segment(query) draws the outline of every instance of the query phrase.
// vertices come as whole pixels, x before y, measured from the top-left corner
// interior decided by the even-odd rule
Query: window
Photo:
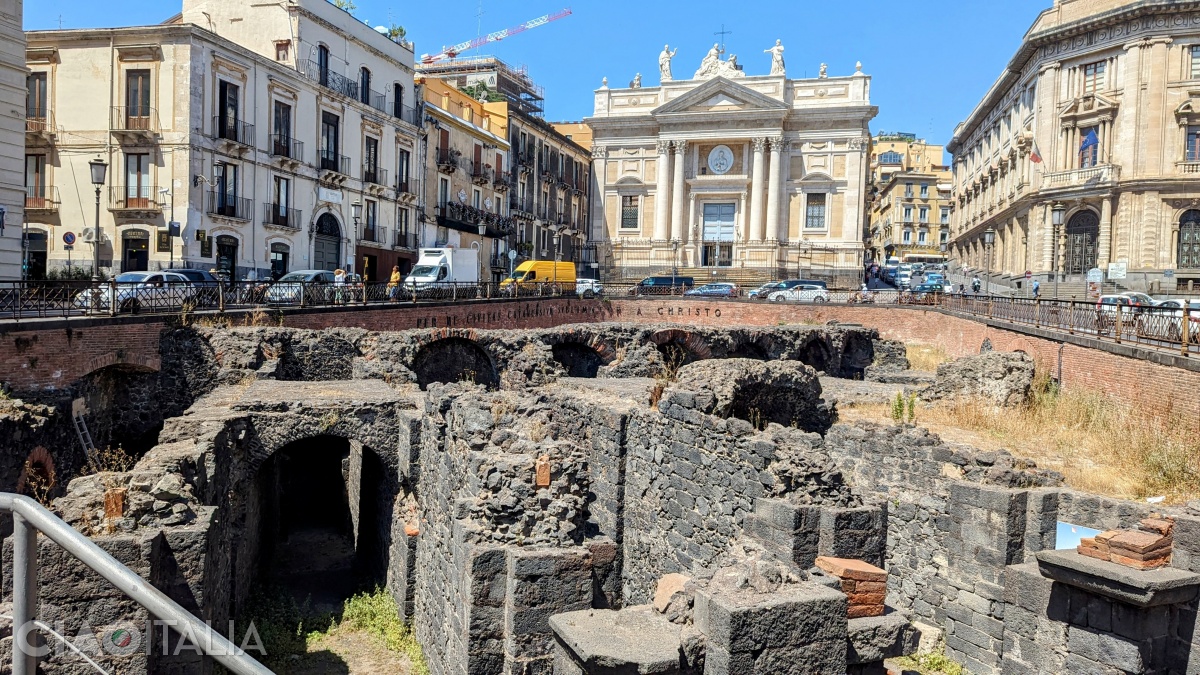
[[[441,207],[445,207],[450,200],[450,180],[445,177],[439,177],[438,188],[438,205]]]
[[[893,151],[887,151],[878,156],[880,164],[898,165],[902,164],[903,158],[900,153]]]
[[[1189,126],[1187,130],[1186,161],[1193,162],[1200,162],[1200,126]]]
[[[639,228],[639,200],[637,196],[629,195],[621,197],[622,208],[620,225],[621,229],[635,229]]]
[[[289,60],[290,41],[277,41],[275,44],[275,51],[276,49],[275,60],[278,62],[284,62]]]
[[[336,114],[322,111],[321,138],[321,166],[322,170],[340,171],[339,135],[340,119]]]
[[[909,229],[904,229],[902,240],[904,244],[911,244],[912,240],[912,231]]]
[[[397,183],[399,191],[404,192],[410,192],[408,184],[409,178],[410,152],[404,148],[397,151],[398,158],[397,173]]]
[[[905,206],[903,209],[903,222],[909,223],[912,222],[912,218],[913,210],[911,206]]]
[[[929,187],[928,183],[921,183],[920,188],[920,197],[924,199],[928,198],[929,194]]]
[[[949,232],[944,230],[939,233],[939,240],[941,244],[947,244],[949,239]]]
[[[379,141],[371,137],[366,137],[364,145],[364,157],[363,180],[370,183],[379,184],[380,180],[378,174],[378,151]]]
[[[923,223],[928,223],[928,215],[929,211],[928,207],[923,206],[918,209],[918,222]]]
[[[1200,46],[1194,46],[1190,48],[1190,79],[1200,79]]]
[[[223,80],[219,82],[218,138],[241,141],[239,137],[239,111],[238,96],[240,88],[236,85]]]
[[[26,106],[27,110],[26,117],[32,119],[40,119],[44,120],[47,116],[47,72],[34,72],[27,76],[27,95]]]
[[[407,235],[409,228],[409,210],[401,208],[397,212],[397,235]]]
[[[1083,65],[1083,92],[1085,95],[1097,93],[1105,88],[1105,71],[1106,65],[1104,61]]]
[[[913,183],[909,182],[905,182],[905,190],[904,194],[905,198],[911,198],[914,196],[913,187]]]
[[[274,132],[272,138],[272,154],[276,156],[287,157],[294,159],[300,159],[292,156],[291,139],[291,129],[292,109],[290,105],[275,100],[273,108],[273,126]]]
[[[807,195],[806,215],[805,229],[822,229],[826,227],[826,194],[822,193],[813,193]]]
[[[397,118],[402,118],[402,114],[404,106],[404,87],[398,83],[393,86],[393,116]]]
[[[153,189],[150,183],[150,154],[135,154],[131,153],[125,155],[126,171],[126,190],[125,194],[126,208],[148,208],[152,197],[151,193]]]
[[[473,188],[472,193],[472,206],[477,209],[482,208],[481,202],[482,198],[482,192],[477,188]]]
[[[364,217],[364,238],[369,241],[379,241],[377,230],[377,225],[378,205],[376,201],[370,200],[364,200],[364,207],[363,211]]]
[[[215,199],[216,213],[222,215],[235,216],[237,205],[238,183],[237,179],[238,169],[237,165],[226,163],[217,163],[214,168],[216,189]]]
[[[150,70],[131,70],[126,72],[126,128],[132,130],[150,130]]]
[[[26,206],[33,208],[44,208],[48,199],[46,180],[46,155],[25,155],[25,170]]]
[[[287,225],[287,213],[290,202],[290,179],[284,177],[276,176],[274,178],[272,210],[273,220],[274,224]],[[282,223],[278,218],[282,217]]]
[[[950,219],[950,209],[946,207],[942,207],[940,214],[940,223],[943,225],[949,225]]]
[[[359,87],[360,99],[361,102],[368,105],[371,103],[370,97],[371,89],[371,72],[365,67],[360,69]]]
[[[924,246],[927,242],[927,233],[924,229],[918,232],[918,244]]]
[[[317,66],[319,82],[322,86],[328,86],[329,82],[329,64],[330,54],[328,48],[323,45],[319,45],[317,51]]]

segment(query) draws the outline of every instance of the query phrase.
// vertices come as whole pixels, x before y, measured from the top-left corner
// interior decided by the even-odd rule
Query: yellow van
[[[510,276],[502,281],[501,288],[512,290],[537,288],[539,285],[548,292],[560,292],[564,289],[574,290],[576,283],[576,271],[574,263],[537,260],[523,262],[517,267]]]

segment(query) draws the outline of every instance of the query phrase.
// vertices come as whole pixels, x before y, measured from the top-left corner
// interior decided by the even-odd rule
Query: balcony
[[[269,148],[271,156],[289,161],[294,164],[300,164],[303,160],[303,142],[292,139],[289,134],[272,134]]]
[[[157,136],[159,132],[157,112],[154,108],[142,107],[131,108],[127,107],[112,107],[111,130],[120,142],[131,143],[137,143],[152,142]]]
[[[490,257],[490,268],[494,270],[498,270],[506,272],[510,270],[510,265],[515,267],[515,260],[510,260],[507,254],[496,255]]]
[[[332,71],[327,67],[323,68],[317,61],[310,60],[301,62],[301,72],[308,79],[334,92],[355,100],[360,100],[358,84],[353,80]]]
[[[41,185],[26,188],[25,209],[26,214],[50,214],[58,211],[60,202],[58,188],[54,186]]]
[[[229,194],[218,191],[208,191],[206,202],[206,213],[212,216],[244,221],[251,221],[251,200],[239,197],[235,194]]]
[[[322,180],[340,183],[344,182],[349,176],[350,158],[345,156],[325,151],[321,151],[319,158],[319,167],[322,173]]]
[[[395,118],[416,126],[421,126],[418,116],[418,112],[416,108],[410,106],[406,106],[402,104],[398,105],[394,101],[390,107],[390,114]]]
[[[491,168],[487,165],[481,162],[471,161],[470,166],[471,178],[473,183],[481,186],[486,185],[491,182],[492,172]]]
[[[503,193],[509,190],[511,186],[511,181],[509,177],[498,172],[493,183],[493,188],[495,191]]]
[[[1120,166],[1111,164],[1103,164],[1091,167],[1052,173],[1047,173],[1044,178],[1043,189],[1090,188],[1109,187],[1118,182],[1120,174]]]
[[[362,180],[364,184],[370,184],[376,186],[381,189],[386,189],[387,183],[387,170],[379,168],[377,164],[364,163],[362,171]]]
[[[419,248],[417,233],[398,230],[395,233],[393,246],[396,248],[414,250]]]
[[[370,243],[383,244],[386,240],[386,229],[375,224],[363,224],[359,238],[360,243]]]
[[[406,178],[400,180],[396,183],[395,188],[397,195],[397,200],[403,203],[410,204],[417,201],[416,187],[415,184]]]
[[[110,193],[109,210],[115,213],[119,213],[125,217],[156,217],[161,211],[161,206],[156,200],[158,193],[157,186],[146,185],[110,186]]]
[[[294,231],[299,231],[302,226],[302,216],[299,210],[287,208],[282,205],[268,203],[264,205],[264,218],[263,222],[264,226]]]
[[[364,92],[360,89],[360,95],[358,100],[368,106],[386,114],[388,113],[388,107],[386,97],[382,94],[373,90],[369,89]]]
[[[453,174],[458,166],[461,153],[453,149],[443,148],[436,148],[437,166],[439,171],[448,174]]]
[[[219,116],[213,116],[213,132],[212,137],[227,147],[231,147],[235,145],[245,148],[253,148],[255,141],[255,126],[232,118],[223,118]]]
[[[486,237],[499,238],[513,233],[516,225],[512,218],[502,216],[464,204],[460,204],[452,201],[442,206],[437,207],[437,216],[436,221],[439,226],[473,234],[478,234],[478,225],[483,224],[486,228]]]
[[[35,145],[42,143],[52,143],[56,134],[53,116],[44,107],[40,108],[27,107],[25,127],[26,135],[26,144]]]

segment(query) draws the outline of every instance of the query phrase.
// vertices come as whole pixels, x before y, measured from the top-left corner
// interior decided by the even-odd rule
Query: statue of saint
[[[694,75],[694,79],[700,79],[711,76],[717,73],[719,69],[721,50],[719,44],[714,44],[702,61],[699,68]]]
[[[769,74],[773,76],[781,75],[785,75],[785,67],[783,55],[784,48],[781,44],[781,40],[777,40],[775,44],[772,48],[763,51],[766,53],[770,53],[772,57],[771,69]]]
[[[642,87],[641,78],[642,80],[640,73],[637,73],[632,81],[629,86],[633,89],[637,89]]]
[[[661,82],[668,82],[672,81],[671,62],[677,51],[678,50],[669,50],[669,45],[664,45],[664,48],[659,57],[660,78]]]
[[[820,79],[827,79],[828,75],[827,74],[827,64],[823,63],[820,65],[819,76]]]

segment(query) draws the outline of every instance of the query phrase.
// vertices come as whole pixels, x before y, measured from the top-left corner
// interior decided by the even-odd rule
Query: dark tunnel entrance
[[[765,361],[770,359],[767,350],[758,344],[753,342],[739,343],[734,350],[728,354],[728,358],[739,358]]]
[[[569,377],[586,378],[596,378],[599,370],[603,363],[603,358],[596,350],[581,343],[572,342],[553,345],[552,350],[553,358],[566,370]]]
[[[847,337],[843,345],[839,376],[843,378],[860,380],[864,378],[866,368],[872,364],[874,359],[874,352],[872,342],[862,335],[852,334]]]
[[[342,438],[323,436],[293,442],[275,453],[259,470],[258,488],[262,504],[258,577],[273,591],[288,594],[300,605],[306,604],[314,612],[339,613],[345,600],[357,592],[383,585],[385,578],[386,531],[390,526],[382,515],[391,511],[382,463],[372,450]]]
[[[801,362],[819,372],[826,372],[828,367],[831,356],[831,351],[824,341],[819,338],[814,338],[807,343],[802,347],[798,358]]]
[[[413,369],[417,376],[420,387],[423,391],[433,382],[447,383],[466,381],[483,385],[491,389],[499,388],[499,376],[489,355],[475,342],[462,338],[447,338],[430,343],[419,350],[414,360]]]

